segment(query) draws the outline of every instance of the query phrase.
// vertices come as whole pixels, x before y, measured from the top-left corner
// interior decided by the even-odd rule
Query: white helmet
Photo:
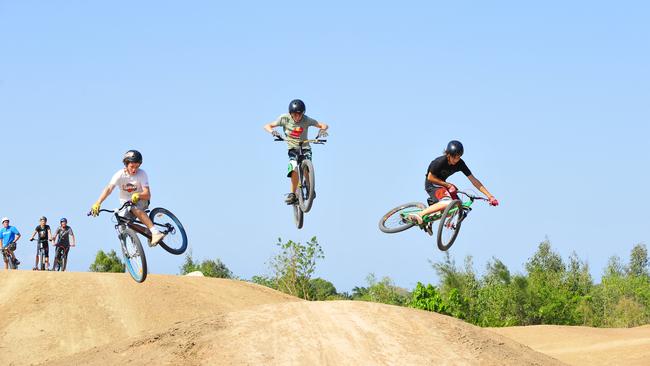
[[[1,220],[2,224],[3,223],[6,221],[10,221],[8,217],[3,217]]]

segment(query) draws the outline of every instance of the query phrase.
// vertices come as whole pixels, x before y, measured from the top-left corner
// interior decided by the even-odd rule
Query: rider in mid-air
[[[39,260],[39,254],[38,252],[40,244],[43,246],[44,254],[44,263],[40,263],[44,266],[47,271],[49,267],[49,245],[48,240],[51,241],[53,237],[49,225],[47,225],[47,218],[44,216],[42,216],[39,221],[41,222],[37,225],[30,239],[32,241],[38,236],[37,240],[36,253],[35,265],[32,270],[38,270]]]
[[[494,206],[498,206],[498,201],[471,172],[461,157],[464,152],[463,144],[458,140],[453,140],[448,143],[443,155],[433,160],[428,167],[425,183],[425,189],[429,196],[428,201],[429,207],[419,212],[408,215],[408,217],[411,221],[421,225],[423,224],[423,216],[431,214],[442,210],[450,203],[452,199],[458,199],[456,186],[450,183],[446,182],[447,178],[458,171],[462,171],[472,184],[488,198],[490,205]]]
[[[98,217],[101,206],[101,203],[111,194],[115,186],[119,186],[120,192],[120,204],[130,201],[134,204],[126,214],[133,214],[150,230],[152,238],[148,245],[155,246],[165,236],[154,227],[152,220],[147,215],[145,211],[148,208],[151,197],[149,182],[146,172],[140,168],[143,159],[141,153],[136,150],[130,150],[125,153],[123,160],[124,168],[116,172],[91,209],[91,214]]]
[[[305,115],[306,107],[303,101],[299,99],[295,99],[289,103],[289,113],[281,115],[274,121],[264,125],[264,129],[275,137],[280,137],[280,134],[273,129],[280,126],[283,127],[289,149],[288,151],[289,161],[288,173],[287,176],[291,178],[291,190],[285,201],[289,205],[296,203],[298,199],[295,194],[298,184],[297,162],[298,154],[298,149],[300,142],[308,139],[308,127],[313,126],[320,129],[317,138],[326,137],[329,126]],[[311,160],[312,154],[309,144],[303,144],[303,152],[305,158]]]

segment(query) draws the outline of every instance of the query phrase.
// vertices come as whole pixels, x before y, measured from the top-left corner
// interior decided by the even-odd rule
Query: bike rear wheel
[[[185,252],[188,245],[187,236],[183,226],[176,216],[168,210],[164,208],[155,208],[150,212],[149,216],[155,226],[160,232],[165,234],[165,237],[158,244],[169,253],[179,255]]]
[[[146,279],[147,273],[147,267],[146,258],[140,240],[137,235],[132,229],[126,228],[120,235],[121,246],[125,261],[126,269],[135,281],[141,283]]]
[[[406,217],[409,213],[421,211],[427,207],[424,204],[419,202],[410,202],[397,206],[386,213],[379,221],[379,229],[385,233],[397,233],[408,229],[415,225],[415,224],[407,220]]]
[[[314,197],[315,181],[315,176],[314,172],[313,163],[309,160],[306,159],[301,162],[300,168],[301,170],[301,180],[300,185],[296,194],[298,197],[300,207],[303,213],[309,212],[312,206]]]
[[[442,251],[447,251],[453,244],[456,239],[461,227],[462,218],[463,212],[461,200],[453,200],[444,210],[441,217],[437,237],[437,242],[438,248]]]
[[[8,264],[8,268],[13,270],[17,269],[16,265],[15,264],[15,258],[13,254],[4,253],[5,257],[7,260]]]

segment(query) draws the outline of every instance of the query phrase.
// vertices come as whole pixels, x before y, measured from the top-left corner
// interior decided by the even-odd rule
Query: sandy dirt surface
[[[308,302],[256,285],[240,281],[195,277],[151,275],[144,284],[137,284],[126,274],[56,273],[25,271],[1,271],[0,279],[0,365],[48,364],[53,365],[308,365],[558,365],[563,363],[508,338],[449,317],[418,310],[372,303],[346,301],[324,302]]]
[[[582,327],[556,326],[538,326],[499,328],[492,328],[491,330],[530,347],[538,351],[549,355],[571,365],[581,365],[588,366],[608,365],[645,366],[650,365],[650,325],[627,329],[610,329]]]

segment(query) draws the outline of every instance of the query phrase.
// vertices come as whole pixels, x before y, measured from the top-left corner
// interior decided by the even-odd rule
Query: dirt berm
[[[257,285],[239,281],[194,277],[151,275],[144,284],[137,284],[124,274],[74,273],[56,273],[25,271],[1,271],[0,279],[0,365],[46,364],[51,365],[230,365],[321,365],[559,365],[559,361],[488,330],[481,329],[452,318],[429,312],[371,303],[346,301],[324,302],[306,302]]]

